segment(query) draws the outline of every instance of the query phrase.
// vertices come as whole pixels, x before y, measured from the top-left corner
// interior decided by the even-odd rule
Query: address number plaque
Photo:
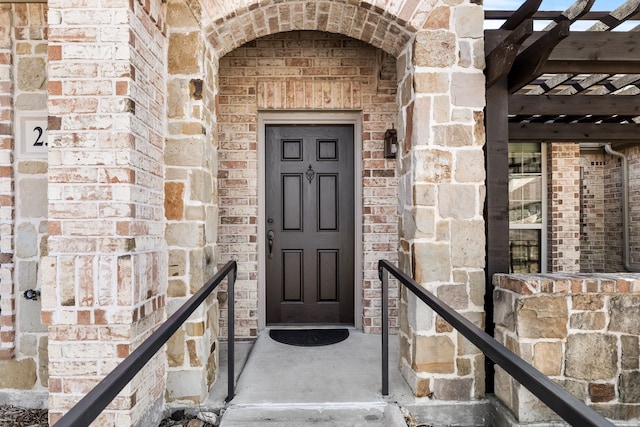
[[[46,112],[17,112],[16,144],[19,149],[19,154],[21,157],[36,158],[42,158],[46,159],[48,150],[47,133],[48,120]]]

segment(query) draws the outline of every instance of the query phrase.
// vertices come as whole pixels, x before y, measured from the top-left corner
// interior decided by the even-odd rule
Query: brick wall
[[[621,159],[603,152],[597,153],[590,152],[582,154],[583,174],[582,190],[583,194],[581,238],[581,271],[590,271],[607,272],[624,271],[623,260],[623,247],[622,164]],[[632,266],[640,267],[640,259],[638,255],[640,248],[640,188],[638,184],[640,157],[640,151],[637,146],[619,150],[628,159],[628,184],[630,261]]]
[[[629,210],[630,215],[629,219],[630,229],[629,237],[630,241],[630,264],[636,268],[640,268],[640,147],[634,146],[622,151],[627,156],[629,172]]]
[[[297,110],[362,110],[362,183],[363,191],[362,210],[364,265],[359,275],[363,282],[363,313],[356,313],[368,333],[380,331],[379,298],[380,294],[376,263],[381,258],[396,260],[397,240],[397,211],[395,161],[383,158],[383,139],[385,130],[395,125],[397,113],[396,94],[397,78],[394,58],[365,43],[339,35],[316,32],[290,32],[265,37],[250,42],[221,58],[219,73],[219,177],[220,222],[219,241],[222,263],[232,258],[240,262],[236,295],[238,307],[236,311],[238,336],[256,337],[258,328],[258,282],[257,272],[258,190],[257,125],[258,111]],[[391,327],[397,326],[397,317],[394,313]],[[396,301],[392,297],[391,304],[395,314]],[[227,333],[224,320],[222,334]]]
[[[49,1],[48,93],[49,123],[49,255],[41,259],[43,304],[42,319],[49,327],[49,418],[52,423],[147,337],[164,318],[167,263],[164,247],[163,180],[165,66],[164,7],[162,2],[111,1],[108,8],[95,9],[90,3]],[[143,369],[98,419],[103,425],[134,425],[142,419],[150,423],[159,416],[165,376],[164,356],[160,354]],[[145,420],[146,410],[152,415]]]
[[[605,161],[603,153],[582,153],[581,158],[582,179],[581,186],[582,198],[580,227],[581,231],[580,248],[580,272],[604,272],[606,267],[605,260],[605,212],[604,187]]]
[[[548,272],[580,272],[580,159],[578,143],[549,143],[547,153],[548,158],[547,179],[549,201],[548,208],[547,232],[548,238]]]
[[[14,180],[12,163],[13,139],[13,119],[12,104],[13,84],[12,80],[13,46],[11,34],[12,22],[12,12],[11,5],[3,4],[0,7],[0,359],[9,359],[13,357],[15,345],[15,302],[13,278],[13,234],[15,210]]]

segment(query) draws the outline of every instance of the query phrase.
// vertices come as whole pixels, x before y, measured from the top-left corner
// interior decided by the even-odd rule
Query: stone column
[[[400,208],[402,212],[400,266],[420,284],[480,327],[484,326],[484,268],[485,246],[483,212],[485,175],[483,158],[484,128],[483,122],[484,92],[482,27],[483,13],[481,6],[462,4],[451,8],[443,6],[433,10],[422,31],[418,33],[411,53],[407,53],[406,67],[401,96],[406,133],[403,137],[401,162]],[[425,305],[403,289],[401,293],[401,348],[402,370],[417,397],[427,396],[442,400],[467,400],[482,397],[484,393],[484,356]]]
[[[170,314],[202,287],[214,274],[219,257],[216,251],[217,229],[217,141],[215,101],[217,79],[216,58],[206,54],[200,26],[200,11],[197,2],[176,1],[168,2],[167,24],[168,28],[167,135],[165,155],[165,236],[169,251],[168,315]],[[209,298],[171,339],[168,346],[167,401],[195,405],[202,403],[208,395],[209,387],[216,378],[219,327],[217,298]]]
[[[96,8],[95,3],[49,1],[48,87],[49,91],[49,255],[41,260],[43,322],[49,325],[49,419],[52,424],[138,346],[164,320],[167,265],[163,218],[163,179],[165,64],[164,11],[162,1],[111,1],[108,8]],[[151,360],[98,418],[99,425],[153,425],[160,419],[165,380],[165,355],[161,353]]]
[[[549,218],[548,223],[548,256],[549,262],[548,271],[553,272],[580,272],[580,155],[578,143],[550,143],[548,150],[548,156],[550,160],[548,164],[548,183],[550,199],[548,211]]]

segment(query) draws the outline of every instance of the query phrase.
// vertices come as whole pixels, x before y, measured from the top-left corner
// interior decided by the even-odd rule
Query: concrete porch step
[[[333,427],[343,426],[366,427],[374,426],[395,427],[405,427],[407,424],[402,413],[397,405],[377,402],[368,403],[362,402],[350,403],[298,404],[287,404],[233,405],[227,409],[221,419],[220,427],[230,427],[254,425],[266,425],[272,427],[296,427],[310,425]]]

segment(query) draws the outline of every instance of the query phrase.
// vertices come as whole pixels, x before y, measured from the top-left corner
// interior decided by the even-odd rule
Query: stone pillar
[[[563,387],[577,398],[605,416],[617,420],[637,420],[640,395],[640,359],[639,355],[640,319],[640,280],[633,275],[607,274],[562,274],[508,276],[500,274],[494,276],[494,300],[495,339]],[[495,379],[495,394],[521,424],[538,423],[560,420],[558,416],[497,365]]]
[[[14,190],[14,181],[12,159],[13,144],[12,107],[12,68],[13,62],[11,33],[12,25],[10,4],[0,4],[0,11],[0,359],[10,359],[14,356],[15,344],[15,304],[13,280],[13,250],[15,205]]]
[[[580,160],[579,143],[549,143],[548,156],[550,160],[548,164],[548,192],[550,199],[548,211],[549,218],[548,223],[548,271],[553,272],[580,272]]]
[[[169,316],[213,276],[219,256],[216,252],[217,228],[217,141],[215,101],[217,79],[215,63],[217,59],[205,54],[200,25],[199,3],[174,0],[168,3],[167,20],[168,29],[167,134],[165,157],[165,213],[166,225],[165,236],[169,251],[168,312]],[[209,387],[216,378],[219,327],[217,298],[209,298],[171,339],[167,348],[168,368],[166,397],[168,402],[178,402],[191,405],[203,403],[208,395]]]
[[[93,3],[72,2],[57,0],[49,2],[48,94],[49,122],[49,255],[41,259],[43,322],[49,325],[49,420],[52,424],[138,346],[165,318],[167,266],[163,219],[163,180],[165,64],[164,6],[161,1],[111,1],[108,8],[95,8]],[[99,425],[154,425],[161,418],[162,400],[165,384],[165,354],[159,354],[151,360],[98,418]]]
[[[482,35],[483,9],[477,5],[461,4],[453,7],[441,6],[433,10],[422,31],[417,36],[412,50],[397,62],[406,66],[399,75],[404,75],[400,97],[403,106],[404,130],[399,169],[402,173],[399,195],[402,215],[400,231],[401,241],[400,266],[420,284],[480,327],[484,327],[484,271],[485,245],[483,211],[485,174],[482,146],[484,142],[483,108],[484,104],[483,48]],[[427,396],[442,400],[469,400],[484,396],[484,356],[425,305],[403,289],[400,295],[401,369],[417,397]]]

